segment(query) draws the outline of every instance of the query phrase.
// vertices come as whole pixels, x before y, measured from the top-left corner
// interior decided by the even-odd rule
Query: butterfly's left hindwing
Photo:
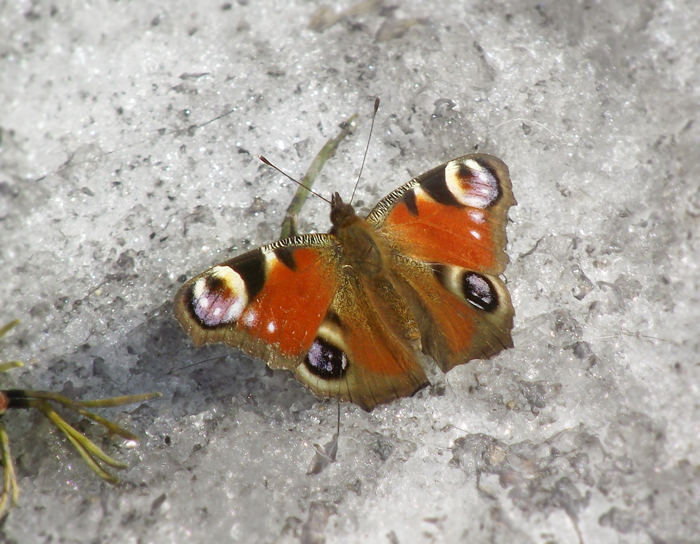
[[[361,279],[349,272],[342,275],[341,283],[328,313],[306,358],[295,370],[296,377],[319,396],[338,398],[352,402],[369,411],[378,404],[402,397],[410,396],[427,385],[428,381],[422,367],[416,359],[418,329],[401,329],[405,323],[390,313],[384,303],[392,286],[384,286],[382,302],[376,299],[374,290],[365,288]]]

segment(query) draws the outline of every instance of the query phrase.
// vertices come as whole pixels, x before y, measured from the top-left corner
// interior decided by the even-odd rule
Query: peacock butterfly
[[[363,220],[336,192],[331,199],[331,232],[293,236],[261,247],[220,264],[187,281],[175,296],[174,315],[197,346],[221,342],[265,360],[271,368],[293,370],[297,379],[319,396],[354,402],[369,412],[378,404],[411,395],[429,384],[420,362],[420,351],[432,357],[443,372],[474,359],[486,359],[513,345],[511,335],[514,312],[507,289],[500,277],[509,261],[505,251],[507,211],[515,203],[507,166],[500,159],[484,154],[473,154],[454,159],[417,177],[390,193]]]

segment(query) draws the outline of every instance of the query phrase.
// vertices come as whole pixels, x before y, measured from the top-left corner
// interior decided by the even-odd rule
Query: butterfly
[[[505,250],[508,209],[515,204],[508,168],[499,158],[484,154],[473,154],[454,159],[417,177],[385,196],[363,220],[336,192],[331,199],[331,232],[292,236],[248,252],[220,264],[192,278],[181,287],[174,302],[174,315],[197,346],[221,342],[265,360],[272,369],[288,369],[318,397],[329,397],[352,402],[370,412],[376,405],[413,394],[430,383],[420,362],[424,354],[432,357],[443,372],[474,359],[486,359],[512,346],[513,306],[501,276],[509,260]]]

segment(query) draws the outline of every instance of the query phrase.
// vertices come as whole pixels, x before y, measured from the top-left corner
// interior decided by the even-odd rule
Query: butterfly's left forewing
[[[271,367],[294,369],[305,356],[313,341],[337,290],[339,278],[338,248],[331,236],[314,234],[291,238],[256,249],[214,267],[191,279],[181,287],[175,299],[174,314],[184,329],[192,338],[196,346],[212,343],[225,343],[266,360]]]

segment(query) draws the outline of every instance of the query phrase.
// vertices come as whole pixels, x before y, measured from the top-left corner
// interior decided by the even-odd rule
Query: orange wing
[[[192,338],[196,346],[212,343],[224,343],[265,359],[271,367],[293,369],[306,354],[312,343],[338,288],[339,270],[336,244],[329,235],[307,235],[288,239],[256,249],[210,269],[190,280],[182,286],[175,299],[174,313],[183,328]]]
[[[197,346],[209,343],[225,343],[264,359],[270,367],[294,370],[296,377],[319,397],[332,397],[353,402],[370,411],[377,404],[412,394],[429,383],[416,358],[416,352],[410,338],[398,335],[386,325],[394,320],[363,288],[360,281],[340,265],[342,250],[332,235],[307,235],[288,239],[254,250],[210,269],[185,283],[175,298],[174,315]]]
[[[507,214],[509,208],[515,204],[507,166],[497,158],[482,154],[473,154],[453,160],[418,177],[391,193],[376,206],[367,219],[392,249],[395,282],[402,292],[418,323],[424,352],[434,358],[443,371],[477,358],[488,358],[513,345],[510,332],[513,326],[513,308],[507,289],[499,277],[509,260],[505,251]]]
[[[497,275],[503,272],[509,259],[505,252],[507,211],[515,203],[507,166],[497,158],[482,154],[473,154],[453,160],[418,177],[389,194],[370,213],[367,220],[396,252],[429,263],[451,264],[488,274]]]
[[[347,235],[342,245],[334,234],[298,236],[262,247],[214,267],[187,282],[176,295],[174,314],[198,347],[206,343],[222,342],[264,359],[271,367],[293,369],[297,378],[319,396],[352,401],[369,411],[377,404],[412,394],[429,383],[417,359],[419,349],[434,357],[444,371],[476,357],[488,357],[511,345],[512,307],[507,290],[498,276],[507,264],[505,228],[508,208],[515,203],[506,166],[499,160],[486,155],[468,155],[428,172],[391,193],[376,206],[367,220],[381,245],[367,245],[388,254],[388,268],[375,278],[367,270],[356,270],[347,261],[347,253],[357,252],[355,237],[365,228],[355,230],[341,222],[333,227]],[[345,220],[355,217],[336,197]]]

